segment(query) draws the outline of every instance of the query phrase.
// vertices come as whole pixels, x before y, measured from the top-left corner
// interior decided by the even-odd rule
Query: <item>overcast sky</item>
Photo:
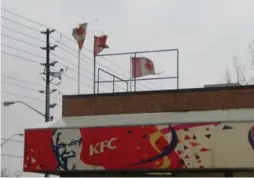
[[[99,20],[88,25],[87,37],[82,52],[82,57],[81,70],[82,76],[81,93],[92,93],[92,53],[86,49],[92,50],[93,38],[93,33],[98,34],[104,33],[108,35],[108,44],[110,48],[103,53],[179,48],[180,52],[180,88],[190,88],[201,87],[205,84],[222,83],[226,67],[233,69],[232,57],[237,56],[246,67],[247,76],[251,76],[250,57],[248,45],[254,38],[254,19],[254,0],[147,0],[95,0],[91,1],[85,0],[45,0],[41,1],[27,0],[18,1],[10,0],[2,0],[2,8],[3,8],[39,23],[58,30],[52,34],[51,43],[60,45],[53,54],[63,57],[64,61],[52,55],[51,59],[60,61],[55,70],[68,67],[63,77],[62,83],[58,89],[61,93],[55,92],[51,102],[56,102],[60,105],[51,112],[57,120],[61,117],[61,94],[77,94],[77,82],[70,78],[77,79],[77,45],[59,33],[62,33],[72,40],[72,29],[77,27],[79,23],[88,22],[98,19]],[[42,66],[2,53],[1,57],[2,71],[2,90],[12,93],[38,99],[41,101],[36,101],[8,94],[2,92],[2,101],[19,100],[26,102],[44,113],[44,95],[34,91],[43,89],[44,83],[41,77]],[[1,40],[1,47],[3,52],[40,62],[44,62],[45,52],[38,47],[44,45],[45,36],[38,32],[46,29],[42,26],[28,21],[2,10],[1,29],[2,33]],[[16,133],[22,133],[25,128],[33,127],[44,122],[44,118],[21,104],[17,104],[7,108],[2,106],[1,130],[2,138],[7,138]],[[142,54],[154,60],[156,72],[165,71],[159,77],[176,76],[176,56],[174,52],[159,54]],[[105,69],[125,79],[129,77],[129,56],[119,56],[98,59],[101,68]],[[176,89],[176,80],[145,82],[138,84],[138,90],[163,89]],[[23,156],[23,143],[7,142],[2,149],[2,153]],[[13,167],[18,170],[22,168],[22,158],[2,157],[2,167]],[[102,92],[110,92],[113,88],[109,85],[100,86]],[[43,57],[36,57],[10,48],[10,47],[20,49]],[[5,36],[7,35],[37,46],[33,46],[20,42]],[[3,76],[13,77],[33,84],[19,82]],[[124,84],[119,84],[116,91],[122,91],[126,89]],[[15,32],[10,29],[38,38],[37,40]],[[102,74],[100,80],[111,79],[108,75]],[[18,87],[13,84],[29,88],[30,90]],[[15,21],[29,27],[18,25]],[[15,141],[23,138],[14,137]],[[85,58],[84,55],[90,58]]]

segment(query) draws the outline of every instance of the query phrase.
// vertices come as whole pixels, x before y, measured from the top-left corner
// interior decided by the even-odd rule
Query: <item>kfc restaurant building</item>
[[[132,176],[136,175],[149,176],[171,176],[175,177],[182,176],[254,176],[254,86],[238,86],[234,87],[227,87],[155,91],[89,95],[63,96],[63,108],[62,119],[52,122],[40,127],[25,130],[24,171],[54,174],[71,177],[78,176]]]

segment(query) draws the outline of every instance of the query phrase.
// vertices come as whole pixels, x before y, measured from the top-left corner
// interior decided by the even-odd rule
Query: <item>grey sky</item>
[[[223,82],[222,78],[226,67],[232,68],[232,57],[236,55],[245,64],[247,74],[251,76],[250,59],[248,44],[253,39],[254,23],[253,0],[143,0],[95,0],[91,1],[85,0],[77,0],[73,1],[67,0],[45,0],[41,1],[27,0],[18,1],[10,0],[2,0],[2,8],[6,9],[57,30],[71,38],[72,29],[80,23],[91,21],[95,19],[100,19],[88,26],[88,32],[84,46],[92,50],[93,32],[97,30],[96,34],[100,34],[99,29],[108,35],[108,44],[110,48],[103,53],[174,48],[180,48],[180,88],[186,88],[201,87],[205,84],[209,84]],[[44,122],[44,118],[19,104],[8,108],[2,107],[1,132],[2,138],[6,138],[15,133],[23,132],[24,128],[31,127]],[[42,66],[2,54],[2,74],[25,80],[29,82],[45,85],[39,74],[42,70]],[[40,99],[42,103],[2,93],[2,101],[11,100],[22,100],[44,112],[44,96],[35,91],[29,91],[2,83],[2,90]],[[27,51],[38,55],[45,56],[45,52],[35,47],[1,36],[2,47],[3,51],[41,62],[46,61],[14,50],[3,45],[7,45]],[[164,71],[163,76],[176,74],[176,60],[174,52],[165,54],[147,55],[154,61],[157,72]],[[110,57],[106,59],[99,59],[100,63],[123,77],[128,78],[129,74],[129,55],[120,57]],[[35,31],[23,27],[2,18],[2,25],[30,35],[45,41],[45,36]],[[2,148],[2,153],[23,156],[23,144],[9,142]],[[64,76],[63,82],[60,87],[63,94],[76,94],[76,82]],[[150,89],[166,88],[175,88],[175,81],[168,80],[157,82],[141,82]],[[2,33],[40,46],[46,45],[44,43],[13,32],[2,27]],[[22,169],[22,159],[6,157],[2,157],[2,166]],[[41,26],[21,19],[2,10],[2,16],[40,30],[46,30]],[[65,58],[70,63],[77,65],[75,54],[71,55],[58,48],[54,53]],[[73,49],[77,49],[77,45],[64,37],[60,38],[60,33],[53,33],[53,37]],[[92,75],[81,70],[82,76],[82,82],[92,86],[92,81],[85,77],[92,78]],[[82,61],[82,68],[91,73],[93,71],[92,66]],[[52,112],[58,120],[61,116],[61,105]],[[81,93],[92,93],[92,87],[81,86]],[[34,89],[42,88],[18,82],[17,84]],[[82,53],[92,59],[92,53],[83,48]],[[66,75],[77,78],[76,73],[68,69]],[[3,78],[2,81],[15,83],[14,80]],[[54,94],[58,101],[61,104],[61,95]],[[101,91],[107,92],[111,89],[104,86]],[[122,92],[124,85],[120,84],[117,89]],[[87,62],[91,64],[92,60],[82,57]],[[77,66],[66,65],[76,70]],[[103,79],[109,79],[107,75],[103,75]],[[143,91],[148,89],[138,85]],[[52,60],[61,60],[52,56]],[[59,42],[52,40],[54,44]],[[58,65],[58,71],[62,66]],[[16,137],[17,140],[23,140]]]

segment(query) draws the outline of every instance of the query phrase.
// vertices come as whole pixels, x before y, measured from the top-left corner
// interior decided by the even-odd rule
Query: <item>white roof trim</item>
[[[69,117],[64,117],[58,120],[52,121],[44,124],[35,128],[69,128],[92,127],[114,126],[133,125],[153,125],[164,124],[185,123],[208,122],[254,122],[254,109],[232,109],[230,110],[224,110],[202,111],[176,112],[154,113],[131,114],[115,115],[103,115],[91,116]]]

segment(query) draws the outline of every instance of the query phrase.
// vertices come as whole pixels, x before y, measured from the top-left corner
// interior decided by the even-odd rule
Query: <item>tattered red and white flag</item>
[[[136,78],[149,75],[157,75],[162,73],[163,72],[157,73],[155,73],[155,70],[153,61],[145,57],[132,57],[131,60],[132,74],[132,78]]]
[[[94,36],[94,56],[96,56],[100,53],[106,48],[110,48],[109,47],[106,43],[108,35],[107,37],[107,35],[104,35],[100,36]]]
[[[74,28],[72,34],[74,38],[77,42],[79,46],[79,50],[81,50],[83,46],[85,40],[87,29],[88,23],[82,23],[84,24],[80,24],[79,27],[80,28]]]

